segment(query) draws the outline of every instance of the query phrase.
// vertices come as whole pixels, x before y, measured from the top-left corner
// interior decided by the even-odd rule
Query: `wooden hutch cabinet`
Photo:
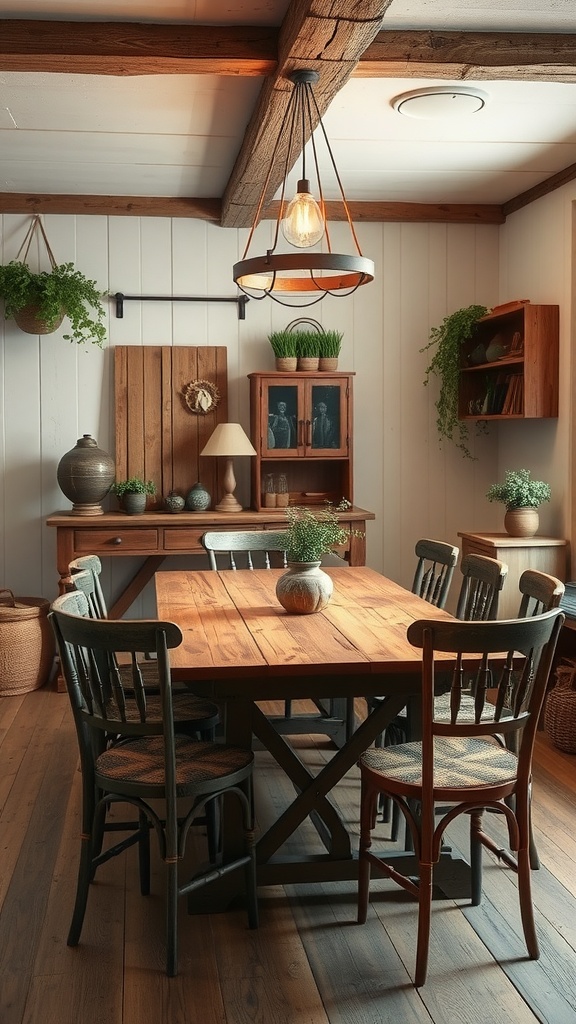
[[[559,307],[555,305],[540,305],[521,300],[497,307],[478,321],[472,338],[461,346],[462,358],[459,383],[459,419],[501,420],[554,417],[558,414],[559,347]],[[483,353],[487,353],[489,359],[481,361]]]
[[[343,497],[353,503],[352,436],[352,373],[329,372],[265,373],[250,373],[251,435],[257,453],[252,462],[252,503],[256,511],[282,504],[313,505],[328,500],[337,504]]]

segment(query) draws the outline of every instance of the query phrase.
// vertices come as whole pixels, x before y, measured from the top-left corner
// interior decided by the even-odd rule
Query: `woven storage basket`
[[[39,688],[47,682],[54,658],[55,644],[52,631],[47,618],[50,603],[42,598],[24,597],[15,598],[11,590],[0,590],[0,696],[19,695]]]
[[[548,695],[546,701],[544,719],[544,727],[554,745],[563,751],[569,753],[576,753],[576,663],[565,658],[555,671],[555,685]]]

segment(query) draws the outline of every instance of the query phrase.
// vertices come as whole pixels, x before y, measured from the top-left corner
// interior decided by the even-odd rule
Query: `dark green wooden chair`
[[[147,895],[150,889],[149,836],[154,829],[165,869],[166,925],[166,974],[177,975],[177,899],[208,883],[215,875],[241,868],[245,871],[249,924],[253,929],[258,923],[252,801],[253,752],[244,749],[175,734],[169,652],[182,642],[181,630],[171,622],[92,619],[88,616],[86,597],[78,590],[54,600],[49,616],[55,634],[77,731],[83,782],[81,848],[75,904],[67,943],[73,947],[80,941],[90,884],[101,865],[130,846],[138,843],[141,892]],[[246,851],[232,863],[218,862],[183,882],[180,869],[189,830],[205,807],[225,795],[234,797],[241,805]],[[160,716],[149,714],[151,702],[145,689],[140,660],[141,651],[155,655],[160,699]],[[104,834],[108,829],[108,811],[117,804],[130,804],[136,809],[138,821],[110,823],[114,834],[122,830],[129,835],[103,849]],[[127,694],[117,666],[123,656],[130,659],[131,694]],[[137,707],[137,721],[127,709]]]

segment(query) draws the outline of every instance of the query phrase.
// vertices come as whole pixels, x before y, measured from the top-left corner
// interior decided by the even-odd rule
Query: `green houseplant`
[[[124,511],[130,514],[137,514],[145,511],[147,496],[156,494],[156,487],[152,480],[146,481],[138,477],[133,477],[124,480],[115,482],[111,487],[111,491],[116,494]]]
[[[530,470],[522,469],[517,471],[510,470],[506,472],[504,482],[499,484],[493,484],[489,489],[486,495],[489,501],[502,502],[506,508],[504,524],[507,532],[512,536],[532,536],[537,532],[539,524],[539,516],[537,510],[542,503],[551,500],[551,487],[545,482],[531,479]]]
[[[81,344],[89,341],[101,347],[106,337],[106,329],[104,325],[105,311],[95,282],[88,279],[70,263],[54,265],[50,271],[33,272],[25,262],[13,260],[0,267],[0,296],[4,301],[6,319],[14,318],[19,327],[28,333],[45,334],[56,330],[66,315],[69,319],[71,330],[64,338]]]
[[[350,502],[343,498],[337,506],[329,504],[316,511],[304,507],[288,506],[285,513],[288,521],[287,538],[287,548],[288,570],[277,580],[276,593],[279,601],[289,613],[306,614],[318,611],[327,605],[333,591],[333,582],[330,576],[319,567],[322,555],[345,543],[354,532],[340,524],[338,514],[350,508]]]
[[[318,370],[320,351],[320,334],[316,331],[310,331],[300,330],[294,332],[295,336],[298,365],[298,370]]]
[[[475,304],[455,311],[446,317],[439,326],[432,328],[428,344],[419,351],[424,352],[435,346],[435,350],[430,363],[425,371],[424,386],[428,385],[432,374],[440,378],[440,392],[436,401],[437,419],[436,423],[440,439],[451,441],[460,449],[465,457],[473,458],[468,446],[468,429],[466,424],[458,419],[458,397],[461,348],[462,343],[471,338],[477,321],[488,313],[487,307]]]

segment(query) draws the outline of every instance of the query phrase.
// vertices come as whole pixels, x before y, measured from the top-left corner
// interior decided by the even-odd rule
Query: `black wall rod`
[[[239,320],[245,320],[246,316],[246,304],[249,300],[249,296],[241,295],[234,297],[196,296],[183,296],[127,295],[118,291],[114,296],[116,303],[116,318],[124,318],[124,301],[140,301],[200,302],[209,303],[213,302],[224,303],[235,303],[237,306]]]

